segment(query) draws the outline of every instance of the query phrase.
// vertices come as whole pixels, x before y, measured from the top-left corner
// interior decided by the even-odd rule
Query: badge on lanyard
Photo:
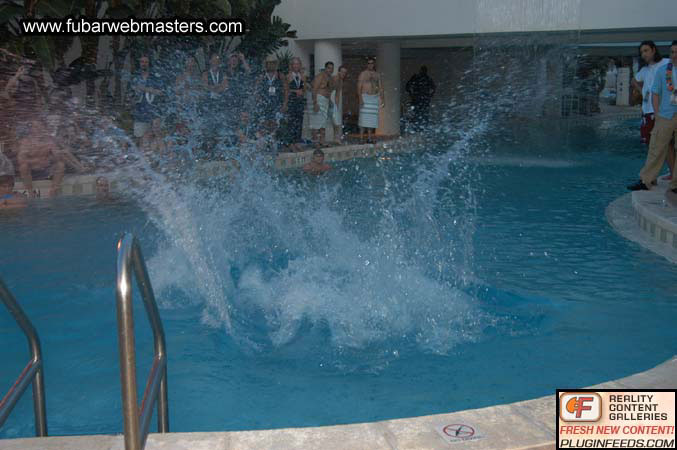
[[[276,90],[275,86],[269,86],[269,87],[268,91],[269,95],[275,95],[276,91]]]

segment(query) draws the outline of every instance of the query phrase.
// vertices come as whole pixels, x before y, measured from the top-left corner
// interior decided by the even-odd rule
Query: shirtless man
[[[344,65],[339,67],[337,75],[333,79],[333,85],[334,89],[331,99],[333,104],[332,119],[334,127],[334,142],[338,144],[342,143],[343,132],[342,128],[343,102],[343,89],[348,70]]]
[[[325,63],[325,69],[313,79],[312,90],[313,112],[310,119],[310,127],[313,131],[313,139],[316,148],[324,147],[325,125],[327,121],[330,108],[330,95],[333,88],[332,76],[334,69],[334,65],[332,61]]]
[[[323,151],[319,149],[315,149],[311,161],[303,166],[303,171],[309,174],[315,175],[319,175],[331,169],[330,165],[324,163],[324,158],[325,156]]]
[[[367,129],[367,143],[374,143],[373,138],[375,130],[378,126],[379,118],[379,107],[385,107],[383,86],[380,74],[375,69],[375,58],[368,58],[366,69],[359,75],[357,89],[360,107],[358,124],[360,128],[360,138],[364,143],[364,130]]]
[[[35,119],[30,124],[30,131],[28,135],[18,141],[18,152],[17,159],[19,166],[19,172],[25,188],[30,196],[34,196],[32,181],[32,170],[46,170],[51,169],[52,183],[50,190],[50,196],[57,195],[60,190],[65,170],[66,162],[80,172],[85,170],[84,166],[69,152],[61,148],[55,136],[59,123],[48,127],[42,119]]]

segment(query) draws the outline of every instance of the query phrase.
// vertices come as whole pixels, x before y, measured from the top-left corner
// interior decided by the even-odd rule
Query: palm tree
[[[232,17],[244,18],[249,28],[243,37],[223,37],[201,36],[181,37],[180,42],[196,49],[201,48],[207,53],[215,48],[222,53],[233,50],[235,46],[251,59],[259,59],[285,45],[284,38],[295,37],[295,32],[290,30],[291,26],[272,14],[274,9],[282,0],[111,0],[103,13],[104,17],[121,19],[133,16],[140,18],[183,17],[201,19]],[[0,46],[14,53],[37,58],[53,74],[59,68],[65,67],[64,54],[72,46],[74,37],[58,36],[20,36],[18,20],[23,17],[41,17],[62,18],[69,15],[95,17],[103,8],[103,0],[0,0]],[[121,105],[121,84],[120,75],[126,55],[138,48],[157,48],[162,44],[180,41],[176,38],[155,38],[144,36],[126,36],[123,44],[120,36],[113,37],[110,49],[101,48],[99,36],[81,35],[80,39],[82,50],[81,57],[74,62],[80,77],[65,77],[72,82],[86,80],[87,104],[92,105],[95,98],[95,78],[103,75],[106,71],[96,71],[96,65],[99,52],[103,51],[112,52],[113,94],[115,103]],[[104,80],[104,90],[108,85],[108,80]]]

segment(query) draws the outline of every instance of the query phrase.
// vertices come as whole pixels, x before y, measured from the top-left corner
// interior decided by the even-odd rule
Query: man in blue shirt
[[[140,143],[142,138],[147,135],[150,130],[150,125],[155,118],[159,116],[158,106],[159,100],[155,97],[163,95],[159,79],[151,72],[150,63],[150,58],[144,54],[139,59],[139,73],[132,81],[131,87],[134,95],[134,107],[132,114],[134,121],[134,135]]]
[[[649,190],[652,184],[656,179],[666,159],[671,140],[677,135],[677,79],[677,40],[671,43],[670,62],[657,70],[653,85],[651,89],[653,106],[656,113],[656,122],[651,134],[650,146],[646,162],[640,173],[641,181],[627,188],[631,190]],[[668,189],[677,195],[677,176],[673,176]]]

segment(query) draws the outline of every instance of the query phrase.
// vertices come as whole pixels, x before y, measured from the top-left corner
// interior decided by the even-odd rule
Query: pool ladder
[[[116,293],[116,300],[124,425],[125,450],[142,450],[145,446],[153,410],[156,401],[158,405],[158,432],[163,433],[169,432],[167,387],[167,358],[164,332],[147,270],[138,241],[132,234],[126,233],[118,242]],[[36,436],[47,437],[47,427],[43,375],[43,365],[39,339],[36,330],[2,280],[0,278],[0,298],[24,332],[28,340],[31,353],[31,359],[0,403],[0,428],[2,426],[29,384],[33,383],[33,393]],[[154,357],[140,409],[137,396],[135,336],[134,331],[132,287],[132,275],[135,275],[154,336]]]
[[[167,358],[164,332],[148,273],[137,238],[127,232],[118,242],[116,296],[118,331],[124,424],[125,450],[140,450],[144,448],[155,403],[158,403],[158,431],[163,434],[169,431],[167,385]],[[133,313],[132,284],[132,269],[137,281],[138,286],[154,336],[154,358],[144,393],[140,411],[138,406],[136,375],[136,358]]]
[[[9,311],[26,336],[28,341],[31,358],[11,388],[0,402],[0,428],[2,427],[16,404],[31,382],[33,389],[33,399],[35,422],[35,432],[37,437],[47,437],[47,428],[43,373],[43,362],[39,338],[35,329],[25,313],[2,280],[0,278],[0,299]]]

